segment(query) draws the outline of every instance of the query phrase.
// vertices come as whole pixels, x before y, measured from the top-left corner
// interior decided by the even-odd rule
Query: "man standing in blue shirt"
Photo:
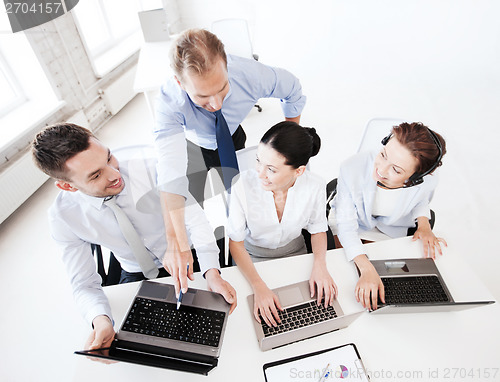
[[[189,190],[201,204],[203,195],[207,168],[221,168],[220,152],[244,148],[246,136],[240,124],[260,98],[280,98],[285,119],[299,123],[306,98],[303,94],[299,80],[286,70],[267,66],[254,60],[225,54],[223,43],[214,35],[206,30],[190,29],[180,35],[173,47],[171,54],[171,63],[175,76],[164,84],[155,105],[155,143],[159,160],[158,167],[158,179],[167,238],[169,244],[162,264],[176,280],[176,292],[179,284],[183,291],[187,291],[187,277],[192,278],[192,259],[184,224],[184,209]],[[218,147],[219,138],[216,134],[217,117],[225,120],[235,148]]]

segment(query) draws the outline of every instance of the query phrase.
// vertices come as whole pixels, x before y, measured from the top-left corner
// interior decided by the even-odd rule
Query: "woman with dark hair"
[[[333,233],[337,235],[349,261],[353,260],[360,271],[360,278],[355,289],[356,299],[369,309],[376,309],[378,294],[384,303],[384,288],[381,280],[368,258],[362,242],[362,234],[370,233],[379,231],[391,237],[400,237],[413,235],[413,240],[421,239],[425,255],[434,258],[436,251],[442,255],[441,244],[447,245],[445,240],[434,235],[430,222],[431,214],[429,206],[438,180],[433,171],[442,164],[442,158],[446,152],[446,144],[443,138],[421,123],[403,123],[393,128],[391,134],[382,140],[382,148],[378,154],[373,152],[360,152],[341,164],[336,196],[331,203],[331,210],[328,221]]]
[[[276,326],[279,321],[278,309],[282,310],[278,297],[270,290],[258,274],[253,263],[271,258],[284,257],[307,253],[306,247],[301,231],[305,228],[311,235],[311,245],[314,256],[314,261],[311,276],[309,281],[311,297],[316,296],[318,305],[324,300],[325,307],[333,304],[333,300],[337,292],[337,288],[327,269],[326,262],[327,239],[326,234],[328,227],[325,213],[326,191],[324,179],[305,169],[309,159],[317,154],[322,143],[314,128],[305,128],[294,122],[280,122],[267,131],[262,138],[257,150],[256,161],[256,168],[241,173],[239,178],[233,185],[231,193],[228,225],[229,247],[234,260],[251,285],[255,294],[254,303],[254,317],[260,322],[259,314],[268,326]]]

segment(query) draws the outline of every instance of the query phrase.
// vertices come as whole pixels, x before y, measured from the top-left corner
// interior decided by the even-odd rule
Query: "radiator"
[[[0,224],[8,217],[42,185],[49,177],[36,167],[31,158],[31,151],[29,150],[16,160],[4,170],[0,174],[0,188],[1,192],[0,205]]]
[[[100,90],[100,92],[109,112],[114,115],[119,111],[130,101],[134,98],[137,93],[135,92],[133,87],[135,78],[136,66],[125,72],[118,78],[110,84]]]
[[[49,177],[36,167],[32,160],[30,148],[26,152],[17,158],[12,159],[12,163],[8,164],[0,173],[0,224],[7,218],[33,194]],[[66,121],[78,124],[89,129],[89,123],[83,111],[79,111]]]

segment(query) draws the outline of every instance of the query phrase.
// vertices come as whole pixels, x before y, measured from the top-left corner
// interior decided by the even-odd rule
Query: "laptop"
[[[113,361],[121,361],[207,375],[218,363],[230,306],[221,295],[213,292],[191,288],[183,295],[182,304],[177,311],[174,286],[150,281],[142,281],[110,348],[106,349],[77,351],[76,354],[103,358]]]
[[[323,304],[318,307],[316,299],[310,297],[309,281],[304,281],[297,283],[274,289],[273,292],[277,295],[284,310],[285,311],[279,312],[281,323],[276,327],[269,327],[262,318],[260,324],[253,318],[253,322],[259,345],[261,350],[264,351],[347,327],[364,312],[364,310],[348,315],[344,314],[337,300],[334,300],[333,305],[325,308]],[[253,294],[247,297],[250,309],[253,313],[254,301],[254,296]]]
[[[427,312],[438,312],[462,310],[490,304],[495,301],[479,301],[455,302],[433,259],[429,258],[419,258],[415,259],[377,260],[371,260],[384,285],[386,303],[384,305],[379,298],[378,304],[379,308],[370,314]]]

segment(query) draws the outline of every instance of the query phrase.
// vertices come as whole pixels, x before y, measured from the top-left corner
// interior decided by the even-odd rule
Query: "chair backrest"
[[[156,182],[156,170],[147,165],[152,160],[156,160],[156,151],[153,145],[147,144],[140,144],[121,147],[111,151],[118,159],[120,163],[127,162],[128,170],[130,174],[134,173],[134,177],[129,179],[128,187],[138,210],[144,213],[154,213],[157,208],[157,202],[158,194]]]
[[[248,27],[247,21],[244,19],[230,18],[232,19],[224,19],[218,20],[212,23],[211,30],[223,43],[225,47],[226,53],[243,57],[254,59],[253,50]]]
[[[374,118],[369,121],[366,126],[359,146],[357,152],[378,149],[381,145],[381,140],[385,137],[390,133],[393,126],[396,126],[405,121],[401,119],[391,118]]]
[[[236,152],[237,159],[240,172],[241,171],[245,171],[252,168],[255,168],[256,158],[257,145],[253,146],[250,146],[237,151]]]

